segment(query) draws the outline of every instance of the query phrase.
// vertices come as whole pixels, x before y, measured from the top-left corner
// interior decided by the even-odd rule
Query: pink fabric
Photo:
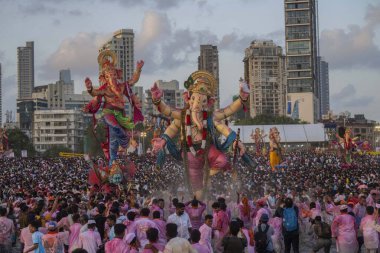
[[[83,249],[87,250],[88,253],[96,253],[96,252],[98,248],[101,244],[101,238],[99,232],[91,230],[88,230],[88,231],[81,233],[79,237],[80,239],[80,245]]]
[[[33,247],[32,234],[33,233],[30,233],[29,227],[26,227],[22,229],[20,233],[20,240],[24,245],[24,249],[29,249],[32,245]]]
[[[252,216],[254,212],[254,208],[248,204],[249,205],[249,209],[250,211],[248,215],[244,215],[244,206],[243,204],[239,204],[238,209],[239,207],[239,217],[243,222],[245,227],[249,228],[252,227]]]
[[[353,216],[346,214],[342,214],[334,218],[331,228],[332,233],[332,237],[337,237],[337,244],[339,252],[350,253],[356,253],[358,249],[358,244],[356,236],[355,225],[355,219]]]
[[[153,246],[160,251],[163,252],[163,251],[165,247],[165,246],[158,243],[153,243]],[[154,252],[150,249],[145,249],[141,252],[144,253],[152,253]]]
[[[200,234],[201,232],[201,237],[199,243],[208,247],[211,253],[212,251],[212,228],[205,224],[204,224],[199,228]]]
[[[118,238],[114,238],[114,239],[110,241],[105,244],[105,253],[127,253],[129,252],[128,248],[128,244],[123,240]]]
[[[269,215],[268,210],[267,210],[264,208],[260,208],[257,212],[255,219],[255,225],[258,225],[259,223],[260,217],[261,219],[262,214],[267,214],[269,218]]]
[[[134,233],[135,229],[136,231],[136,226],[134,221],[125,220],[123,224],[126,226],[126,233],[124,234]]]
[[[211,253],[211,252],[207,246],[199,244],[200,243],[195,243],[197,244],[192,244],[193,249],[197,250],[198,253]]]
[[[366,249],[377,249],[379,246],[379,233],[375,230],[374,225],[376,221],[375,217],[372,215],[368,215],[361,219],[360,230],[363,231],[364,243]]]
[[[190,182],[194,192],[203,188],[203,167],[205,163],[204,156],[194,157],[191,152],[187,152],[187,156],[189,165],[189,170]],[[226,156],[213,145],[211,145],[208,154],[208,158],[209,168],[222,169],[227,165],[227,160]]]
[[[5,244],[10,244],[11,242],[11,236],[15,231],[15,229],[14,224],[12,220],[7,218],[8,217],[0,217],[0,227],[1,225],[0,242],[1,242]]]
[[[189,216],[192,226],[193,229],[199,229],[199,228],[202,224],[202,215],[206,208],[206,205],[202,203],[196,208],[193,208],[189,205],[188,204],[185,208],[185,210]]]
[[[166,243],[166,222],[160,219],[154,219],[153,221],[156,225],[159,231],[159,243],[165,245]]]
[[[310,210],[311,214],[311,219],[315,219],[316,215],[317,216],[323,217],[322,216],[321,210],[320,210],[316,208],[313,208]]]
[[[144,248],[147,243],[149,243],[149,242],[146,236],[146,231],[150,228],[154,228],[158,229],[157,225],[151,220],[147,218],[140,218],[135,221],[136,228],[135,229],[135,233],[139,242],[140,242],[141,246],[141,248]]]
[[[70,226],[69,244],[69,252],[71,252],[75,249],[81,247],[79,246],[80,244],[79,239],[80,231],[81,227],[82,227],[80,223],[74,223],[74,224]]]

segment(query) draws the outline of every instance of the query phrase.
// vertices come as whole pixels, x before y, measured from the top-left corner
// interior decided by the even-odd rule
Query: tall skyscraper
[[[134,71],[134,33],[132,29],[120,29],[114,33],[112,38],[99,49],[99,53],[105,50],[111,50],[115,52],[117,57],[117,67],[123,70],[123,76],[121,81],[125,81],[129,80],[132,76]]]
[[[2,75],[1,62],[0,65],[0,129],[2,126]]]
[[[330,99],[329,86],[329,71],[328,62],[324,61],[322,57],[318,57],[319,80],[320,88],[320,110],[321,110],[320,114],[323,115],[327,115],[329,110],[330,110],[330,102],[329,97]]]
[[[250,116],[254,117],[262,114],[280,116],[285,115],[286,95],[286,86],[285,57],[282,48],[278,46],[272,41],[258,41],[254,40],[251,44],[245,51],[244,66],[244,76],[246,81],[251,85],[250,102]]]
[[[17,47],[17,71],[18,93],[18,99],[31,98],[34,86],[34,42],[32,41],[26,42],[26,47]]]
[[[285,10],[285,21],[287,72],[287,80],[288,102],[293,105],[298,104],[300,119],[308,122],[313,123],[320,117],[319,100],[319,89],[317,80],[318,76],[317,69],[318,43],[318,37],[317,28],[318,24],[317,17],[316,0],[284,0]]]
[[[70,69],[63,69],[65,70],[60,70],[59,75],[59,83],[62,83],[64,89],[64,93],[67,94],[74,94],[74,82],[75,81],[71,80],[71,74]]]
[[[198,58],[198,70],[205,70],[211,73],[215,78],[217,82],[216,95],[215,93],[216,98],[215,107],[214,105],[215,110],[220,108],[220,100],[219,79],[219,68],[218,51],[217,46],[209,45],[200,45],[200,55]]]

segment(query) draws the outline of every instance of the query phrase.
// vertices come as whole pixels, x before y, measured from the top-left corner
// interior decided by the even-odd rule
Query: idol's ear
[[[182,96],[184,100],[185,104],[189,103],[190,97],[190,95],[188,91],[185,91],[182,95]]]
[[[216,98],[214,97],[209,97],[208,100],[208,104],[207,104],[209,108],[213,106],[216,101]]]

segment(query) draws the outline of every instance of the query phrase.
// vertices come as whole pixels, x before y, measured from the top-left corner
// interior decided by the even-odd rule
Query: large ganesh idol
[[[120,82],[123,70],[116,68],[117,60],[115,53],[109,50],[105,50],[98,55],[98,62],[101,68],[101,72],[99,76],[100,86],[99,88],[94,88],[90,79],[86,77],[85,81],[86,87],[89,94],[95,98],[92,101],[84,107],[84,111],[95,114],[103,104],[101,115],[108,129],[107,132],[107,141],[101,145],[108,161],[111,166],[116,159],[119,148],[124,152],[129,143],[129,135],[128,131],[134,128],[134,122],[143,121],[144,119],[141,112],[141,104],[137,97],[132,91],[132,87],[139,79],[144,62],[142,61],[137,62],[136,70],[131,80],[124,82]],[[125,116],[125,106],[128,101],[131,104],[134,110],[133,120]]]
[[[172,156],[179,160],[182,160],[187,173],[187,177],[189,192],[202,196],[205,192],[207,186],[209,175],[215,174],[220,170],[231,168],[224,153],[228,148],[236,140],[236,133],[224,124],[225,119],[241,109],[248,102],[249,94],[248,86],[240,89],[240,98],[225,108],[217,111],[213,111],[215,99],[216,80],[211,74],[205,71],[196,71],[190,75],[184,86],[187,90],[184,94],[185,108],[180,109],[171,108],[162,101],[162,97],[163,93],[155,83],[151,90],[153,103],[161,114],[174,119],[161,136],[162,137],[153,139],[153,151],[163,155],[162,148],[166,145]],[[253,163],[245,152],[243,145],[240,141],[238,145],[242,159],[252,165]],[[180,151],[172,140],[178,134],[180,135],[181,145]],[[218,142],[218,135],[216,131],[227,138],[223,144]],[[158,159],[160,164],[163,159]]]

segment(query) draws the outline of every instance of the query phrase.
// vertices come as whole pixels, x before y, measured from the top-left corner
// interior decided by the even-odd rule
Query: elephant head
[[[188,90],[184,97],[185,103],[187,104],[191,114],[191,119],[200,131],[203,127],[203,111],[209,111],[214,104],[215,100],[214,96],[215,92],[216,82],[215,78],[209,73],[205,71],[196,71],[190,75],[188,79],[183,86]]]
[[[214,104],[215,100],[216,99],[212,97],[200,92],[191,92],[193,93],[188,93],[184,95],[185,103],[188,104],[191,115],[191,119],[198,128],[200,131],[203,127],[203,111],[209,111],[212,107]]]

